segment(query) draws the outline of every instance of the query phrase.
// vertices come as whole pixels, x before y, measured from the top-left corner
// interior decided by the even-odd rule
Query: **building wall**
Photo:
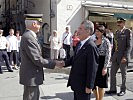
[[[44,23],[48,23],[49,27],[50,25],[50,0],[31,0],[29,1],[33,2],[34,5],[30,4],[31,7],[28,8],[28,12],[27,13],[39,14],[43,14],[43,21]],[[44,42],[47,42],[48,38],[47,38],[50,33],[50,29],[48,28],[49,29],[45,29],[43,30],[44,38]]]
[[[4,6],[5,2],[1,0],[0,1],[0,6],[1,4],[0,13],[0,22],[2,22],[3,18],[1,14],[5,13],[3,12],[4,10]]]
[[[32,3],[33,1],[34,7],[31,3],[30,6],[32,6],[28,8],[28,13],[42,14],[44,15],[43,18],[43,22],[45,22],[49,24],[50,24],[50,15],[49,17],[50,13],[50,0],[30,0]]]
[[[74,32],[78,27],[82,20],[83,20],[82,15],[83,11],[82,13],[81,1],[77,0],[57,0],[57,29],[60,34],[61,34],[65,31],[65,27],[68,26],[70,26],[72,34],[73,32],[74,34]]]
[[[9,19],[8,20],[10,20],[11,23],[15,22],[16,20],[14,20],[14,15],[16,14],[16,0],[6,0],[6,3],[5,0],[0,0],[0,5],[1,5],[1,8],[0,8],[0,22],[2,22],[2,28],[4,28],[7,23],[6,23],[6,19],[5,18],[6,18],[5,15],[8,16]],[[6,5],[6,9],[7,11],[6,11],[7,13],[5,13],[5,5]],[[8,26],[11,25],[8,23]],[[9,6],[9,5],[11,5]],[[11,13],[9,14],[9,13]],[[9,16],[10,15],[10,17]],[[10,12],[9,11],[10,11]]]
[[[51,0],[51,7],[52,11],[55,16],[52,16],[51,19],[51,24],[50,21],[50,0],[29,0],[35,4],[35,7],[32,7],[28,8],[28,13],[40,13],[44,14],[44,18],[43,16],[44,22],[48,23],[51,27],[51,33],[53,29],[54,30],[57,30],[60,35],[65,31],[65,27],[68,26],[72,27],[71,28],[71,31],[72,33],[76,30],[83,19],[82,15],[83,11],[82,13],[81,1],[77,0]],[[47,40],[47,36],[48,37],[50,33],[51,34],[50,32],[45,34],[44,35],[45,40]]]
[[[58,18],[57,13],[57,0],[51,0],[51,33],[53,29],[54,30],[57,30],[57,16]]]
[[[44,35],[44,39],[46,43],[50,34],[51,34],[52,30],[57,30],[61,37],[63,35],[61,34],[65,31],[65,27],[70,25],[71,31],[73,34],[74,32],[78,27],[82,21],[83,20],[85,19],[85,14],[86,16],[84,9],[85,8],[81,6],[81,1],[79,0],[31,0],[29,1],[32,2],[29,7],[28,9],[28,13],[40,13],[44,14],[43,19],[44,23],[48,23],[49,27],[50,25],[49,29],[44,29],[43,33]],[[114,30],[115,30],[115,26],[116,27],[114,23],[110,23],[110,27]],[[127,22],[128,24],[126,24],[128,27],[132,24],[129,24],[130,22]],[[50,1],[51,1],[51,12],[50,9]],[[51,16],[49,15],[55,15],[53,16],[49,17]],[[105,20],[104,18],[103,22]],[[115,21],[113,20],[112,20],[113,22]],[[49,13],[52,12],[51,14]],[[89,10],[88,8],[87,10]],[[98,20],[97,18],[96,20]]]
[[[5,3],[1,0],[0,1],[0,7],[1,5],[0,10],[0,16],[2,13],[3,7],[3,3]]]

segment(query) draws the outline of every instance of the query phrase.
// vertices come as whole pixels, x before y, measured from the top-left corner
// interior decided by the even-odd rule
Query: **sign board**
[[[107,22],[116,22],[116,18],[110,17],[103,17],[93,16],[89,16],[89,20],[93,21],[104,22],[102,21]]]

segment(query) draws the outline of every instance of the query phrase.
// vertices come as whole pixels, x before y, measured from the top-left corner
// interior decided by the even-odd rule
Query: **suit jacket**
[[[130,55],[131,44],[132,34],[130,30],[126,28],[121,32],[122,31],[116,31],[115,35],[114,36],[114,41],[113,50],[112,61],[117,61],[119,64],[121,61],[122,57],[124,57],[128,59],[129,53]]]
[[[31,33],[31,31],[27,30],[23,35],[21,40],[20,49],[21,59],[20,74],[19,72],[20,76],[20,84],[22,84],[28,86],[35,86],[43,84],[44,76],[43,67],[48,68],[52,68],[50,69],[54,68],[55,64],[55,62],[51,60],[49,60],[42,58],[42,54],[40,46],[37,40]]]
[[[85,92],[85,89],[86,87],[92,89],[94,87],[94,83],[97,70],[98,64],[98,60],[99,56],[97,48],[94,42],[90,39],[85,42],[85,43],[78,52],[77,54],[76,54],[65,62],[65,66],[69,66],[72,65],[68,82],[68,86],[71,86],[71,89],[74,91]]]

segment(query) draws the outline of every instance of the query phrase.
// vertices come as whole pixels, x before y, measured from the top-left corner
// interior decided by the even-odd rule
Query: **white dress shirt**
[[[6,37],[9,43],[9,48],[8,46],[7,52],[11,52],[13,50],[17,50],[17,53],[19,49],[18,48],[18,42],[16,36],[12,35],[13,36],[9,35]]]
[[[18,40],[18,37],[17,39],[18,43],[18,47],[20,47],[21,37],[20,35]]]
[[[121,32],[122,33],[126,27],[125,26],[120,30]]]
[[[80,50],[82,47],[89,38],[90,40],[90,36],[85,39],[79,42],[81,42]]]
[[[0,37],[0,49],[6,49],[8,44],[8,42],[6,38],[7,37],[1,36]]]
[[[72,43],[72,35],[71,32],[68,33],[65,32],[63,33],[62,43],[66,44],[66,45],[70,45]],[[68,36],[67,35],[68,35]],[[66,36],[67,36],[67,37]],[[65,37],[66,37],[66,38]]]

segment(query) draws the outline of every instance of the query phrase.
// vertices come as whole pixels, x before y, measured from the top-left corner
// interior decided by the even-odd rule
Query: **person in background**
[[[95,41],[96,40],[96,36],[95,31],[91,36],[92,41]],[[98,25],[99,27],[99,23],[97,22],[96,22],[94,24],[94,31]]]
[[[118,29],[114,35],[114,43],[112,51],[113,52],[112,55],[111,60],[112,62],[110,74],[110,90],[105,92],[108,94],[115,94],[117,93],[116,80],[116,74],[119,68],[120,68],[122,79],[122,84],[120,88],[120,92],[116,95],[121,96],[125,95],[126,91],[126,77],[127,71],[128,61],[129,61],[128,59],[131,47],[131,41],[132,35],[131,30],[125,27],[125,22],[127,21],[123,18],[118,18],[117,21],[117,25],[119,29]]]
[[[113,29],[106,29],[106,36],[109,40],[111,45],[111,48],[113,48],[113,43],[114,35],[112,31],[111,30]]]
[[[132,62],[133,56],[133,27],[128,28],[131,30],[132,37],[130,38],[132,39],[131,42],[131,47],[128,59],[129,59],[129,62]]]
[[[66,53],[66,59],[69,59],[70,57],[70,51],[72,40],[72,35],[69,29],[69,27],[66,27],[66,30],[63,34],[62,38],[63,48],[65,49]]]
[[[58,36],[58,34],[56,30],[53,30],[53,32],[49,39],[51,50],[51,59],[58,59],[59,54],[59,50],[60,40]]]
[[[73,48],[73,50],[75,53],[75,49],[77,44],[80,40],[77,34],[77,30],[75,30],[73,37],[72,35],[72,40],[73,44],[72,42]]]
[[[17,56],[18,48],[18,41],[15,35],[14,34],[14,29],[10,29],[9,32],[10,34],[6,37],[9,43],[9,46],[7,50],[10,62],[12,65],[12,58],[13,60],[13,68],[17,70],[18,69],[17,64],[18,60]]]
[[[16,35],[18,42],[18,47],[20,48],[21,36],[20,32],[21,31],[17,30],[15,35]]]
[[[96,36],[97,40],[95,40],[95,43],[98,49],[99,55],[99,63],[96,77],[95,82],[95,83],[93,91],[96,97],[96,100],[103,100],[104,94],[104,88],[108,88],[108,78],[107,69],[109,66],[110,61],[111,53],[110,41],[103,35],[105,31],[105,27],[103,25],[99,25],[99,27],[98,25],[95,31]]]
[[[91,36],[91,40],[94,41],[96,40],[96,34],[94,32]]]
[[[15,35],[16,35],[18,43],[18,50],[17,54],[18,52],[17,57],[18,59],[17,66],[20,66],[21,61],[20,52],[20,47],[21,37],[20,32],[21,31],[17,30]]]
[[[5,62],[5,63],[9,72],[13,72],[12,68],[11,67],[9,62],[9,58],[7,54],[8,41],[7,41],[6,37],[2,36],[3,34],[3,30],[0,29],[0,74],[4,73],[3,72],[1,66],[3,65],[1,65],[3,61],[4,58]]]

